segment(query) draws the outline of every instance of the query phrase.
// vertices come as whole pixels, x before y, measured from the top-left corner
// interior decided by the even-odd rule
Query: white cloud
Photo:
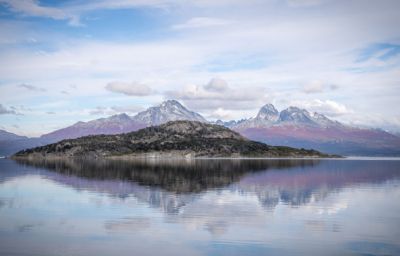
[[[305,85],[303,89],[304,92],[307,93],[319,93],[324,91],[324,83],[322,81],[318,80],[315,80],[310,83]]]
[[[328,2],[328,0],[287,0],[287,2],[288,6],[293,7],[307,7],[320,5],[326,2]]]
[[[0,105],[0,115],[10,114],[15,115],[19,115],[18,111],[17,113],[16,110],[11,108],[12,109],[10,109],[6,107],[1,104]]]
[[[111,109],[115,111],[117,113],[121,113],[134,114],[143,110],[145,109],[141,106],[133,105],[129,105],[127,106],[112,106]]]
[[[93,109],[91,109],[85,110],[90,114],[88,115],[103,116],[107,116],[119,114],[124,113],[129,115],[133,115],[143,110],[143,107],[135,105],[128,105],[126,106],[114,106],[108,107],[102,106],[98,106]]]
[[[233,118],[233,115],[232,111],[226,110],[222,108],[218,108],[209,115],[209,118],[212,118],[224,120],[229,120]]]
[[[31,91],[44,92],[47,90],[43,88],[42,88],[27,84],[19,84],[18,87],[26,89]]]
[[[331,100],[327,100],[313,99],[314,100],[306,101],[294,101],[291,103],[292,105],[304,108],[312,112],[316,112],[329,116],[333,117],[345,115],[351,113],[351,111],[344,105],[340,103]]]
[[[110,82],[104,87],[109,91],[117,93],[121,93],[130,96],[147,96],[152,94],[153,90],[148,86],[147,85],[136,82],[129,83],[123,82]]]
[[[69,20],[70,25],[79,25],[79,20],[78,16],[69,13],[64,10],[59,8],[51,7],[41,6],[38,1],[32,0],[0,0],[0,4],[3,4],[10,8],[13,11],[21,14],[22,15],[36,17],[42,17],[51,18],[57,20]]]
[[[177,24],[171,27],[176,30],[185,29],[192,29],[201,28],[212,27],[228,25],[233,23],[232,21],[218,18],[206,17],[194,17],[185,22],[186,23],[178,24]]]
[[[219,92],[227,91],[229,88],[227,83],[225,80],[218,78],[212,78],[209,83],[204,86],[204,89],[208,91],[212,91]]]
[[[55,19],[70,20],[69,15],[81,16],[94,10],[148,7],[152,8],[169,9],[159,18],[167,17],[164,22],[144,38],[128,38],[124,41],[114,41],[112,37],[106,39],[93,37],[84,39],[68,37],[70,34],[46,29],[46,34],[20,23],[29,24],[30,20],[21,21],[17,24],[0,24],[2,48],[0,52],[0,76],[3,82],[0,87],[0,99],[4,105],[9,106],[27,102],[28,106],[34,106],[37,95],[19,89],[20,93],[15,93],[15,84],[22,83],[39,85],[47,91],[40,96],[61,100],[68,96],[59,94],[61,90],[69,91],[68,100],[76,100],[75,112],[80,108],[93,108],[99,105],[129,104],[134,100],[148,107],[161,101],[162,95],[133,99],[120,94],[111,94],[102,88],[110,81],[139,81],[144,84],[156,84],[160,94],[167,91],[181,98],[188,107],[199,110],[206,116],[220,108],[240,118],[256,110],[266,102],[285,100],[283,107],[293,100],[312,101],[315,94],[304,93],[303,89],[310,91],[321,91],[320,87],[303,88],[317,78],[323,85],[322,93],[317,98],[324,102],[328,99],[341,104],[354,112],[353,117],[366,113],[391,117],[400,115],[399,109],[388,107],[396,105],[399,99],[398,78],[400,74],[398,66],[388,71],[380,68],[398,63],[398,58],[382,61],[378,59],[384,52],[362,63],[355,63],[359,49],[363,49],[372,43],[381,42],[399,44],[398,24],[400,20],[398,13],[399,1],[332,1],[325,5],[312,5],[317,1],[297,1],[297,6],[313,6],[299,10],[275,1],[215,1],[207,0],[198,2],[149,0],[127,0],[101,1],[77,1],[66,3],[58,3],[56,9],[60,9],[66,16],[55,13],[28,11],[33,15],[43,15]],[[181,29],[178,37],[176,31],[171,31],[171,25],[195,17],[212,18],[236,22],[227,25],[206,26],[201,29]],[[227,86],[214,84],[200,85],[212,77],[223,77],[231,83]],[[34,37],[39,43],[33,47],[11,47],[11,43],[28,41]],[[379,72],[349,73],[348,68],[379,68]],[[260,60],[261,66],[245,65],[245,58]],[[94,117],[79,115],[70,118],[70,122]],[[67,104],[54,111],[62,113],[62,108],[68,108],[73,104]],[[29,1],[41,7],[48,8],[39,2]],[[77,90],[71,90],[70,84],[77,84]],[[91,103],[81,102],[83,97],[90,99]],[[41,48],[42,44],[51,49],[47,51]],[[180,8],[168,8],[178,4]],[[340,119],[351,115],[339,115]],[[339,84],[340,90],[333,91]],[[223,68],[211,69],[215,66]]]
[[[252,87],[248,86],[245,90],[241,87],[236,88],[228,86],[227,82],[225,80],[218,78],[213,78],[210,82],[204,85],[189,85],[179,90],[172,90],[165,93],[168,98],[172,98],[184,101],[187,106],[199,111],[202,110],[214,110],[219,108],[223,108],[227,110],[239,110],[237,109],[245,110],[257,108],[267,102],[268,97],[267,97],[265,88],[259,87]]]
[[[339,88],[339,86],[335,84],[329,84],[320,80],[314,80],[306,84],[305,85],[303,88],[303,92],[308,93],[306,94],[319,93],[325,92],[328,90],[335,90]]]

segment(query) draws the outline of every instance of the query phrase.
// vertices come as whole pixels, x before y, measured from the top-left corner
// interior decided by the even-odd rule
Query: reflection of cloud
[[[214,221],[206,223],[204,228],[212,234],[217,236],[219,235],[223,235],[227,231],[229,224],[227,221],[219,220],[218,221]]]
[[[348,204],[346,200],[345,202],[337,202],[331,205],[324,208],[322,208],[318,209],[317,213],[320,214],[325,214],[332,215],[337,213],[348,208]]]
[[[114,221],[109,221],[105,223],[105,227],[108,231],[117,232],[135,232],[139,230],[143,230],[149,228],[151,224],[151,222],[149,218],[145,217],[129,217],[120,220]]]
[[[258,201],[256,196],[252,195],[245,195],[241,194],[236,191],[226,190],[216,192],[209,192],[196,200],[185,206],[182,212],[177,216],[171,216],[172,219],[178,222],[183,222],[188,228],[195,229],[204,229],[217,236],[226,233],[231,225],[239,225],[244,224],[247,226],[257,226],[261,222],[263,222],[265,213]]]
[[[43,223],[30,223],[26,224],[16,225],[16,230],[19,232],[26,232],[30,231],[35,228],[38,227],[43,226]]]
[[[305,227],[308,228],[313,231],[325,231],[336,232],[340,232],[341,228],[341,227],[338,223],[334,222],[332,223],[328,221],[324,220],[319,220],[313,219],[315,220],[306,220],[305,223]]]

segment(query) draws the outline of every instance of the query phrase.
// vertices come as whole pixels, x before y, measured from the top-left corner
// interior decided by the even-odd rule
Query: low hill
[[[48,158],[71,157],[89,157],[93,158],[104,157],[215,157],[327,157],[329,156],[314,150],[309,150],[278,146],[270,146],[266,144],[249,140],[238,133],[222,126],[209,124],[195,121],[172,121],[162,125],[149,127],[134,132],[116,135],[104,135],[88,136],[75,139],[64,140],[56,143],[21,151],[15,154],[14,157],[25,157],[32,158],[43,157]]]

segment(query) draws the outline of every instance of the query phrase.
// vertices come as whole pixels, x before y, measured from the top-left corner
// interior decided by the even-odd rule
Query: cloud
[[[336,84],[330,84],[329,86],[330,90],[336,90],[340,88],[340,86]]]
[[[204,89],[208,91],[221,92],[227,91],[229,88],[227,83],[225,80],[218,78],[212,78],[209,83],[204,86]]]
[[[21,84],[19,85],[18,86],[18,87],[27,89],[33,91],[41,92],[45,92],[47,90],[43,88],[42,88],[27,84]]]
[[[222,108],[228,110],[235,110],[240,109],[245,110],[257,107],[265,103],[268,99],[265,88],[259,87],[252,87],[248,86],[246,89],[230,87],[225,80],[218,78],[212,78],[210,82],[204,85],[189,85],[179,90],[174,90],[166,91],[165,94],[166,97],[184,101],[187,106],[199,110],[206,110]]]
[[[128,106],[112,106],[111,109],[118,113],[124,113],[131,114],[136,113],[140,111],[144,110],[144,108],[140,106],[135,105],[132,105]]]
[[[324,85],[322,81],[316,80],[304,86],[303,91],[306,93],[319,93],[324,91]]]
[[[147,85],[136,82],[127,83],[125,82],[110,82],[104,87],[109,91],[117,93],[121,93],[130,96],[148,96],[155,92],[148,86]]]
[[[211,118],[219,119],[224,120],[229,120],[233,118],[233,114],[232,111],[226,110],[222,108],[219,108],[217,109],[211,113],[208,117]]]
[[[9,109],[4,106],[1,103],[0,105],[0,115],[9,114],[16,115],[20,115],[20,113],[19,113],[14,109],[12,107]]]
[[[288,6],[293,7],[306,7],[315,6],[323,4],[329,0],[287,0],[287,2]]]
[[[97,106],[96,108],[89,110],[89,115],[112,115],[124,113],[129,114],[131,115],[143,110],[143,107],[135,105],[130,105],[126,106],[113,106],[109,107]]]
[[[307,93],[308,94],[316,93],[320,93],[324,92],[328,90],[335,90],[339,88],[339,86],[335,84],[328,84],[320,80],[315,80],[307,84],[303,87],[303,92]]]
[[[371,44],[359,50],[356,59],[349,68],[344,69],[351,72],[361,73],[366,72],[380,72],[392,69],[398,69],[400,65],[400,44],[380,43],[378,44]]]
[[[348,114],[352,112],[344,105],[340,103],[331,100],[327,100],[313,99],[314,100],[306,101],[294,101],[290,104],[292,105],[304,108],[312,112],[316,112],[329,116],[333,117],[340,116]]]
[[[177,24],[173,26],[172,25],[172,29],[178,30],[185,29],[193,29],[211,27],[221,26],[228,25],[233,23],[232,21],[218,18],[206,17],[196,17],[190,19],[184,23],[180,24]]]
[[[101,107],[99,106],[91,110],[89,110],[89,115],[111,115],[115,114],[115,112],[109,108],[107,107]]]
[[[72,26],[83,26],[79,18],[85,13],[97,10],[116,9],[128,9],[141,7],[164,8],[178,3],[180,1],[170,0],[120,0],[110,1],[104,0],[76,2],[75,4],[65,4],[58,7],[46,6],[42,5],[36,0],[0,0],[0,4],[4,5],[10,10],[21,15],[21,16],[50,18],[56,20],[64,20],[68,21],[68,24]]]
[[[69,9],[74,10],[79,13],[92,11],[102,9],[102,10],[109,9],[129,9],[141,7],[159,8],[163,9],[169,6],[176,5],[180,0],[115,0],[111,1],[107,0],[97,0],[95,1],[86,1],[82,4],[78,4]]]
[[[69,13],[62,9],[58,8],[45,6],[41,6],[38,1],[32,0],[21,0],[17,1],[13,0],[0,0],[0,4],[7,6],[11,10],[15,12],[25,16],[38,17],[42,17],[49,18],[57,20],[69,20],[69,25],[80,25],[78,16]]]
[[[24,15],[12,15],[2,6],[7,15],[0,25],[0,32],[9,31],[0,39],[17,43],[32,38],[38,39],[38,43],[15,47],[9,44],[3,45],[0,54],[0,75],[2,82],[0,89],[0,102],[15,106],[23,102],[36,107],[37,95],[33,93],[14,93],[16,84],[24,82],[48,88],[48,96],[57,101],[65,98],[59,90],[72,91],[69,100],[80,103],[57,107],[58,124],[91,118],[87,112],[72,117],[60,108],[70,108],[77,112],[82,108],[89,108],[122,100],[119,104],[131,104],[131,98],[97,89],[99,84],[103,86],[112,81],[130,81],[134,79],[149,85],[157,84],[157,90],[178,93],[189,108],[204,110],[203,115],[210,115],[219,108],[228,111],[237,110],[238,117],[244,116],[244,109],[255,111],[269,100],[273,92],[275,105],[281,98],[290,101],[297,99],[306,100],[315,95],[321,100],[340,84],[341,90],[329,95],[329,99],[342,103],[348,108],[358,111],[356,115],[380,113],[385,116],[399,116],[400,110],[389,106],[395,106],[399,96],[398,78],[400,74],[398,68],[383,72],[355,73],[342,70],[347,67],[356,67],[362,69],[396,64],[399,58],[398,47],[381,47],[378,52],[366,51],[366,61],[357,63],[361,50],[377,42],[399,46],[399,1],[354,1],[347,3],[333,0],[326,5],[312,5],[314,1],[291,1],[292,7],[313,6],[299,10],[275,1],[227,1],[181,1],[180,8],[171,8],[161,15],[147,15],[176,5],[178,1],[138,0],[124,0],[108,1],[98,0],[93,1],[47,2],[33,2],[42,7],[54,6],[66,13],[88,18],[98,17],[77,33],[51,20],[35,19],[18,20]],[[126,26],[117,26],[111,35],[104,38],[105,33],[93,33],[92,37],[82,38],[83,34],[96,31],[105,19],[114,15],[130,15],[124,12],[90,12],[101,9],[117,9],[138,7],[138,32],[145,28],[146,34],[129,34]],[[189,24],[192,17],[213,17],[236,22],[232,24],[211,26],[205,29],[184,29],[171,32],[171,25]],[[201,85],[216,76],[226,78],[230,83],[223,93]],[[306,82],[320,79],[326,83],[324,94],[302,92]],[[150,105],[159,100],[160,96],[141,98],[142,105]],[[188,84],[200,85],[194,96],[186,91],[192,86],[179,87]],[[242,95],[255,100],[229,100],[230,95],[235,99]],[[247,64],[247,59],[256,59],[257,65]],[[77,90],[68,89],[70,84],[79,85]],[[49,30],[54,24],[61,30]],[[149,11],[142,7],[161,8]],[[4,21],[10,24],[5,31]],[[42,108],[41,113],[52,109]],[[28,124],[30,131],[36,128]],[[106,25],[103,32],[108,32]]]

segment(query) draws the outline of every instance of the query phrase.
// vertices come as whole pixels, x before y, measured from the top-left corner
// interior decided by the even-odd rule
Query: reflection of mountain
[[[255,173],[247,176],[240,180],[235,189],[239,189],[244,191],[256,193],[261,203],[268,208],[274,208],[279,202],[295,206],[303,205],[308,203],[312,200],[319,200],[325,197],[333,191],[347,187],[364,184],[372,184],[384,182],[388,180],[400,178],[399,161],[368,161],[346,160],[339,161],[333,160],[325,160],[312,167],[295,167],[291,169],[281,170],[272,170],[268,172]]]

